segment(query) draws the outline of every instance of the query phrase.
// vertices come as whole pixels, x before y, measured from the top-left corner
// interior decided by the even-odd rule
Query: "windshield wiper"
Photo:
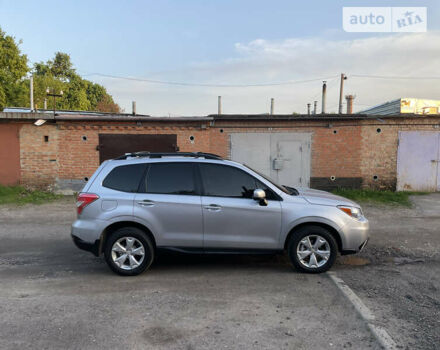
[[[295,196],[299,195],[299,191],[298,190],[294,188],[289,186],[283,185],[283,187],[287,189],[290,193],[288,194],[292,195],[296,195]]]

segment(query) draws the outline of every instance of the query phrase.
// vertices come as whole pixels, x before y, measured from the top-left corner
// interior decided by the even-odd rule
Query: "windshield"
[[[290,195],[298,195],[298,191],[294,188],[281,185],[277,183],[273,180],[267,176],[256,170],[252,168],[245,164],[244,164],[246,167],[259,175],[269,182],[274,186],[283,192]]]

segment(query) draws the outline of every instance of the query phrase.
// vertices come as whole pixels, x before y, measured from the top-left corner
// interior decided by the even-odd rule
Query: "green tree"
[[[28,66],[28,60],[26,55],[21,53],[19,46],[21,42],[16,42],[14,37],[8,35],[0,29],[0,111],[6,106],[13,107],[29,107],[29,70],[34,77],[34,103],[37,108],[43,108],[45,99],[47,99],[47,105],[49,109],[53,109],[53,99],[47,97],[46,92],[47,88],[56,93],[63,91],[63,97],[57,99],[57,109],[96,111],[119,113],[121,110],[103,86],[84,79],[77,74],[70,57],[67,53],[57,52],[52,60],[35,63],[32,72]]]
[[[39,106],[43,105],[47,88],[56,93],[62,90],[64,94],[62,98],[58,99],[56,108],[60,109],[96,111],[119,113],[121,108],[116,104],[103,86],[94,83],[80,77],[75,70],[68,54],[57,51],[53,60],[49,60],[45,63],[41,62],[35,64],[33,72],[34,76],[34,83],[37,88],[38,85],[38,93],[34,92],[34,99]],[[53,108],[53,101],[48,99],[48,109]]]
[[[0,111],[6,106],[24,106],[27,97],[28,88],[24,83],[24,79],[29,70],[27,63],[28,60],[26,55],[21,53],[19,46],[21,42],[16,43],[14,37],[8,35],[0,29]]]

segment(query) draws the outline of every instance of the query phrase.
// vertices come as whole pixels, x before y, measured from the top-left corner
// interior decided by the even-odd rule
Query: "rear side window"
[[[196,195],[197,193],[194,178],[194,167],[192,163],[186,163],[180,162],[178,163],[154,163],[150,164],[145,179],[144,187],[142,192],[148,193],[161,194],[190,195]]]
[[[211,196],[241,198],[252,198],[253,192],[256,188],[264,189],[266,192],[266,199],[276,199],[276,195],[266,186],[249,174],[241,170],[234,167],[215,164],[199,164],[203,181],[204,195]]]
[[[131,165],[127,165],[115,167],[107,176],[104,180],[102,184],[105,187],[124,192],[137,192],[141,180],[145,171],[146,165],[144,164],[133,164]]]

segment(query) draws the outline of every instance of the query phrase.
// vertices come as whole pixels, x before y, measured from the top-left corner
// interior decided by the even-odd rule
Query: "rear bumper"
[[[79,249],[91,252],[92,253],[96,256],[99,256],[99,250],[100,242],[101,241],[97,240],[93,243],[90,243],[82,240],[78,237],[72,234],[71,235],[72,239],[74,243]]]

